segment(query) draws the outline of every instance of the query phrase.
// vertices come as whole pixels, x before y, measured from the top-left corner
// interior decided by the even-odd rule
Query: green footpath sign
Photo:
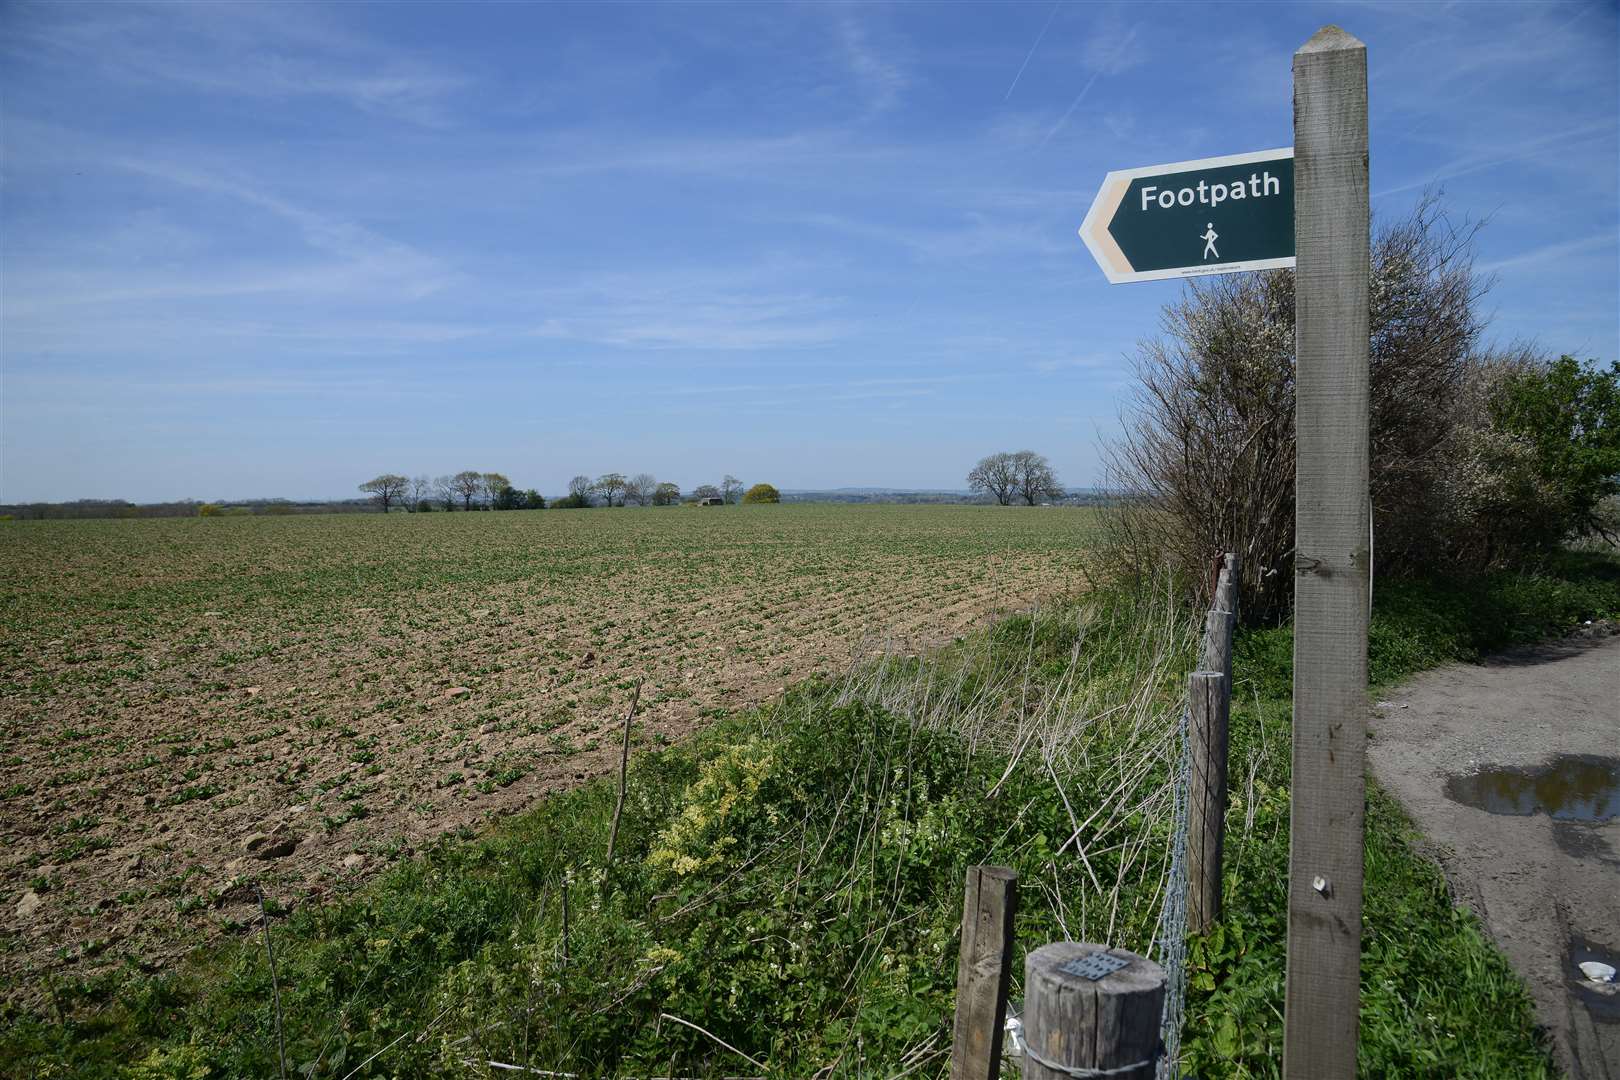
[[[1112,284],[1295,266],[1293,148],[1281,149],[1109,172],[1079,232]]]

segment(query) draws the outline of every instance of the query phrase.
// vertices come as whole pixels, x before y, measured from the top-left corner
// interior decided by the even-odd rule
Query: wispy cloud
[[[902,156],[895,147],[861,145],[840,130],[805,130],[779,135],[709,135],[671,136],[659,134],[619,133],[606,141],[594,133],[570,133],[548,137],[524,162],[503,164],[502,174],[535,177],[571,177],[613,172],[731,176],[754,179],[766,172],[791,176],[821,175],[831,170],[879,163]]]
[[[967,377],[959,375],[935,375],[918,377],[862,378],[835,381],[761,382],[673,387],[662,392],[674,395],[699,396],[768,392],[779,392],[797,394],[815,392],[834,392],[841,395],[858,394],[864,397],[892,395],[911,395],[932,390],[940,386],[963,381]]]
[[[375,401],[403,398],[443,397],[444,388],[426,379],[402,376],[398,371],[349,369],[343,372],[229,372],[134,379],[98,373],[94,375],[29,372],[7,373],[7,390],[24,402],[64,399],[117,409],[136,399],[168,400],[178,397],[231,398],[259,399],[268,396],[299,398],[360,398]]]
[[[123,169],[185,187],[224,195],[292,223],[310,247],[341,258],[353,266],[405,287],[409,295],[420,297],[444,287],[451,275],[440,261],[406,244],[383,237],[349,220],[306,208],[239,178],[156,160],[125,158],[115,163]]]
[[[532,330],[534,336],[637,349],[742,350],[823,346],[848,336],[854,328],[839,314],[840,300],[817,293],[749,284],[746,274],[668,273],[602,275],[585,284],[564,289],[542,290],[538,298],[552,312]]]
[[[1112,370],[1116,365],[1106,357],[1096,354],[1043,359],[1033,362],[1031,366],[1034,371],[1048,375],[1069,371],[1103,371]]]
[[[1614,252],[1620,245],[1620,240],[1613,232],[1541,246],[1521,253],[1478,264],[1473,268],[1479,273],[1491,273],[1510,268],[1520,268],[1555,262],[1586,253],[1600,250]]]
[[[130,4],[24,8],[10,20],[13,61],[63,63],[136,84],[171,84],[212,93],[258,99],[329,98],[365,112],[423,125],[440,126],[448,122],[446,99],[468,81],[464,76],[344,31],[316,8],[234,4]]]
[[[798,215],[784,220],[870,239],[904,248],[919,257],[934,260],[951,260],[981,257],[994,254],[1060,254],[1072,251],[1066,237],[1047,223],[1026,218],[1018,220],[972,211],[962,215],[962,224],[932,227],[899,225],[853,218],[843,214],[819,213]]]
[[[1534,157],[1552,147],[1576,138],[1606,134],[1612,140],[1617,130],[1611,119],[1583,125],[1507,144],[1500,144],[1453,160],[1432,170],[1426,177],[1399,184],[1373,193],[1371,197],[1376,198],[1423,188],[1445,180],[1457,178]]]
[[[852,75],[865,94],[868,113],[885,112],[896,105],[909,82],[906,72],[896,61],[882,52],[871,42],[866,25],[856,13],[848,8],[840,8],[835,25],[837,37],[844,59]]]

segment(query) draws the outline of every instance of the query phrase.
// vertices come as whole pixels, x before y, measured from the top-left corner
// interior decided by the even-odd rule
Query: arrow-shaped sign
[[[1080,229],[1081,236],[1112,284],[1295,266],[1293,149],[1280,149],[1109,172]]]

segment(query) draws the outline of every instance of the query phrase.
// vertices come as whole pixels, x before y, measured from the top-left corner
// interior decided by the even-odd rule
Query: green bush
[[[1620,617],[1620,559],[1599,552],[1566,552],[1531,571],[1493,571],[1476,575],[1381,583],[1377,586],[1368,644],[1369,683],[1376,687],[1447,662],[1476,660],[1488,653],[1566,632],[1584,618]],[[1270,699],[1285,700],[1291,696],[1292,626],[1240,630],[1234,645],[1235,664],[1250,690]]]
[[[1554,550],[1568,538],[1607,532],[1612,541],[1614,525],[1599,512],[1604,501],[1620,492],[1620,362],[1612,362],[1606,371],[1595,360],[1583,365],[1567,354],[1552,363],[1525,364],[1508,372],[1494,387],[1487,407],[1494,427],[1528,450],[1527,463],[1536,497],[1532,505],[1507,506],[1519,516],[1518,531],[1540,551]]]
[[[743,497],[742,502],[746,504],[773,504],[782,502],[778,489],[767,483],[758,483],[749,488]]]

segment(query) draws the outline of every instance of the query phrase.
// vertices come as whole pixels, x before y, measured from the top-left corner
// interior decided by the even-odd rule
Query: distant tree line
[[[70,519],[322,514],[350,513],[378,506],[379,499],[365,498],[314,501],[266,498],[262,499],[201,501],[194,499],[142,504],[120,499],[84,499],[53,503],[40,502],[0,504],[0,519]],[[955,504],[995,502],[990,494],[940,490],[860,489],[777,492],[778,501],[798,503],[907,504]],[[626,486],[624,497],[626,504],[662,506],[696,502],[704,497],[723,498],[720,485],[701,485],[684,496],[677,484],[655,481],[651,484],[652,496],[643,503],[633,483]],[[598,505],[594,482],[587,478],[587,500],[575,503],[565,496],[552,500],[524,490],[496,501],[496,508],[535,508]],[[446,501],[434,493],[435,482],[421,476],[409,482],[405,499],[392,494],[389,505],[416,511],[425,500],[428,510],[443,510]],[[1067,505],[1112,505],[1127,497],[1115,492],[1069,489],[1060,500]],[[413,499],[411,493],[424,483],[426,495]],[[459,497],[452,501],[452,509],[464,505]],[[645,473],[629,480],[650,479]],[[649,487],[643,482],[639,487],[644,493]],[[749,502],[746,491],[740,501]]]
[[[370,497],[370,503],[386,514],[399,506],[409,512],[546,509],[548,502],[536,489],[518,490],[503,473],[466,470],[452,475],[407,477],[399,474],[382,474],[357,486]],[[629,475],[610,471],[599,476],[577,475],[570,480],[567,494],[550,501],[551,509],[638,506],[672,506],[684,501],[679,486],[648,473]],[[713,497],[728,504],[781,502],[780,493],[770,484],[757,484],[745,493],[743,482],[728,473],[718,485],[700,484],[685,500],[694,503]]]
[[[193,499],[149,503],[140,503],[119,499],[83,499],[53,503],[39,502],[0,504],[0,520],[129,519],[211,516],[268,516],[355,512],[368,505],[369,500],[357,499],[322,501],[298,501],[279,498],[211,502]]]
[[[399,474],[383,474],[359,485],[359,490],[371,495],[371,500],[385,514],[398,505],[409,512],[544,509],[547,501],[535,489],[519,490],[502,473],[466,470],[452,475],[407,477]]]
[[[681,489],[672,482],[660,481],[650,473],[641,473],[629,476],[616,472],[609,472],[594,478],[581,474],[570,479],[568,494],[556,500],[552,505],[559,509],[572,509],[596,506],[621,507],[630,505],[643,506],[674,506],[684,501]],[[708,484],[700,485],[684,498],[686,502],[697,503],[709,498],[720,498],[729,503],[741,502],[743,494],[742,482],[728,473],[718,487]]]

